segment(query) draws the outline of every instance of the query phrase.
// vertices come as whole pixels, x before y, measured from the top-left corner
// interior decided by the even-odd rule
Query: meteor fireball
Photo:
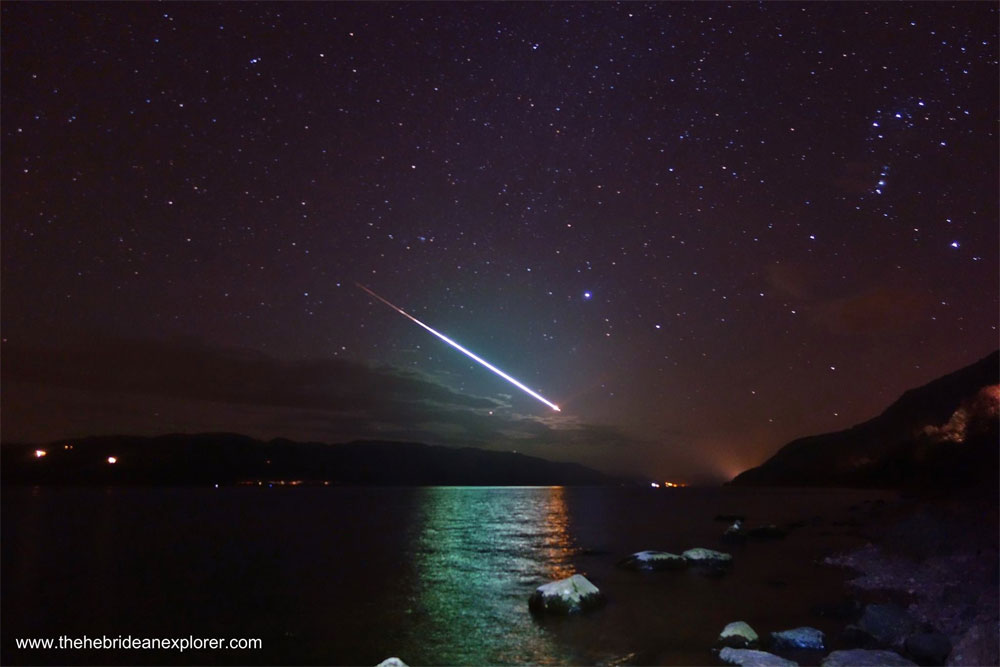
[[[476,355],[444,335],[440,333],[382,297],[360,283],[356,283],[359,288],[428,331],[461,352],[536,399],[557,411],[561,411],[559,407],[519,381]]]

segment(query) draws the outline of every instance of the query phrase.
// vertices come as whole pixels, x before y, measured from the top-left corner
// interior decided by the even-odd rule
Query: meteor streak
[[[362,284],[356,283],[359,288],[404,316],[485,367],[536,399],[550,407],[557,412],[561,411],[559,407],[511,376],[502,371],[442,334],[432,328],[377,294]]]

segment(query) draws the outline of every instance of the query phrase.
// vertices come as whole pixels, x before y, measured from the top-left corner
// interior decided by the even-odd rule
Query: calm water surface
[[[194,489],[14,487],[3,490],[2,555],[2,663],[375,664],[394,654],[410,664],[716,664],[708,650],[725,623],[745,619],[761,633],[809,624],[832,633],[840,628],[810,614],[811,605],[841,597],[841,574],[815,564],[820,554],[852,544],[851,528],[836,520],[876,494],[857,492],[733,489],[519,488],[248,488]],[[127,635],[261,637],[264,649],[251,652],[114,652],[15,651],[14,637]],[[583,573],[605,592],[609,604],[592,614],[566,619],[539,619],[529,614],[526,601],[536,586],[575,573]],[[680,552],[698,545],[732,552],[736,563],[727,576],[714,580],[691,571],[636,573],[615,567],[617,560],[642,548]],[[786,540],[726,547],[718,539],[725,525],[712,520],[719,513],[747,513],[750,523],[807,521]]]

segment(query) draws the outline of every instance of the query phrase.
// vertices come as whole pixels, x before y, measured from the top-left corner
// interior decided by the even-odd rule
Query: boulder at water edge
[[[598,588],[582,575],[576,574],[568,578],[560,580],[538,587],[529,600],[529,609],[535,613],[549,613],[565,615],[578,613],[598,607],[603,604],[604,599]]]
[[[723,566],[731,564],[733,558],[730,554],[703,548],[694,548],[683,552],[682,556],[692,565],[704,565]]]
[[[402,660],[397,657],[390,657],[378,664],[376,667],[409,667]]]
[[[875,650],[853,649],[831,652],[821,663],[821,667],[901,667],[916,666],[914,663],[894,652],[885,650]]]
[[[736,520],[724,533],[722,537],[723,541],[730,543],[734,543],[738,544],[746,541],[746,535],[743,529],[742,521]]]
[[[796,649],[819,650],[821,651],[825,649],[825,637],[823,632],[817,629],[810,627],[800,627],[789,630],[771,633],[771,647],[775,649]]]
[[[666,570],[681,569],[687,566],[687,560],[682,556],[666,552],[648,550],[635,553],[619,562],[620,566],[630,569],[643,570]]]
[[[798,667],[798,663],[785,659],[773,654],[757,650],[732,648],[726,647],[721,650],[718,657],[724,662],[734,665],[739,665],[745,667]]]
[[[857,624],[860,629],[885,646],[896,647],[902,646],[907,636],[919,630],[919,625],[904,608],[897,604],[890,603],[886,604],[870,604],[866,606],[862,615]]]
[[[713,577],[720,577],[725,575],[732,563],[732,555],[704,548],[695,548],[686,551],[682,554],[692,568],[705,575]]]
[[[742,621],[738,621],[727,624],[718,637],[717,643],[732,648],[750,648],[755,647],[758,643],[759,638],[757,634],[750,625]]]

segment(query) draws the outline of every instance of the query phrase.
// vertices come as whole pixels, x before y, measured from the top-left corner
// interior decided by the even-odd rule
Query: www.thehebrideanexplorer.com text
[[[156,637],[134,637],[130,635],[110,637],[106,635],[91,637],[85,635],[81,637],[71,637],[65,635],[55,638],[15,638],[16,649],[63,650],[169,650],[181,652],[189,650],[258,650],[262,648],[262,640],[258,638],[223,638],[187,636],[178,638]]]

